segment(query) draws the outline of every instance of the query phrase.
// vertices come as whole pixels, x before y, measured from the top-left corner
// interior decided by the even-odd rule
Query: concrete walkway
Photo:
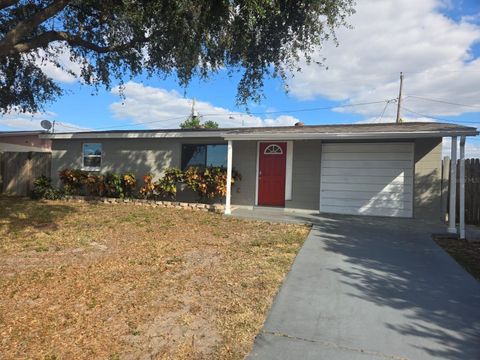
[[[431,360],[436,359],[480,359],[480,285],[431,240],[430,234],[444,229],[409,219],[394,219],[338,216],[334,217],[319,217],[275,300],[263,329],[256,340],[249,359],[325,359],[332,360],[397,359]]]

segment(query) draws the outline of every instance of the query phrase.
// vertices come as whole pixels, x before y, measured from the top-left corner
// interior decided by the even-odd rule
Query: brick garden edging
[[[214,212],[220,214],[224,212],[224,206],[220,204],[214,204],[192,203],[172,201],[164,201],[140,199],[118,198],[97,197],[83,196],[74,196],[70,195],[62,198],[67,201],[113,204],[131,204],[141,206],[159,207],[172,208],[185,209]]]

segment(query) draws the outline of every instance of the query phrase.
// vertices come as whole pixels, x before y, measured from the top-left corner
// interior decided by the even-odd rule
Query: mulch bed
[[[446,236],[434,236],[435,242],[446,251],[467,271],[479,281],[480,281],[480,241],[471,241],[463,240]]]

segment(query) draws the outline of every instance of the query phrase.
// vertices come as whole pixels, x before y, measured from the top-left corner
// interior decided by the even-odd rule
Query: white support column
[[[460,182],[459,187],[459,193],[460,191],[459,198],[459,233],[461,239],[465,239],[465,143],[466,139],[463,135],[460,139],[460,167],[459,172],[460,170],[459,179]]]
[[[449,223],[448,232],[453,234],[457,233],[456,224],[456,178],[457,156],[457,138],[455,135],[451,140],[451,154],[450,177],[450,188],[449,211]]]
[[[232,140],[228,140],[227,161],[227,166],[226,195],[225,214],[231,214],[231,190],[232,170],[232,155],[233,149],[232,144]]]

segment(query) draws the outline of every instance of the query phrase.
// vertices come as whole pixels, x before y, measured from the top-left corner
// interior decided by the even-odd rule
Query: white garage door
[[[413,143],[337,143],[333,144],[323,144],[322,149],[321,165],[320,212],[330,213],[388,216],[397,217],[411,217],[413,205],[413,169],[414,165],[413,152]]]

